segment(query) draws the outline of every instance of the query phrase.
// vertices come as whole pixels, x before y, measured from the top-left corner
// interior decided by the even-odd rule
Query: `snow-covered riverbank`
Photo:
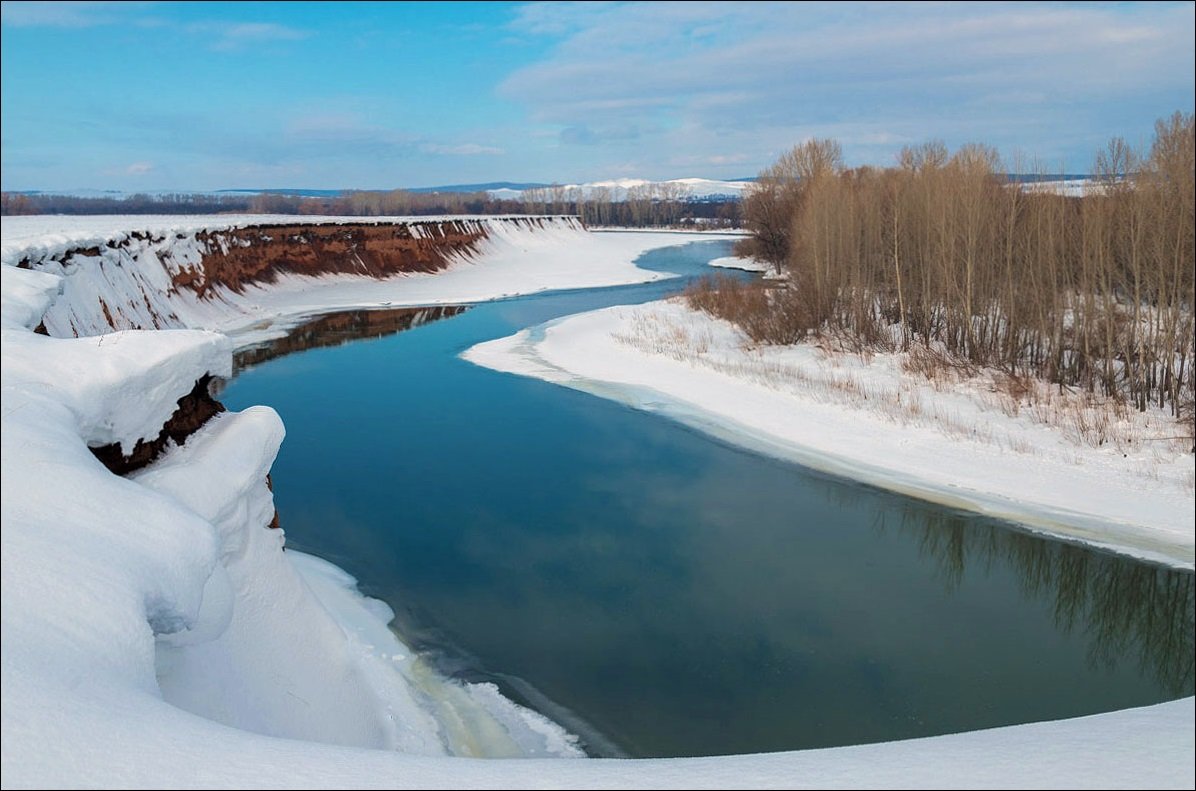
[[[1124,448],[1114,439],[1096,448],[1034,418],[1029,408],[1012,415],[996,396],[963,382],[941,389],[904,371],[897,355],[873,355],[868,362],[854,354],[826,353],[813,346],[753,348],[736,328],[673,300],[641,306],[608,309],[570,317],[469,349],[465,359],[499,370],[534,376],[666,414],[736,444],[903,493],[1014,520],[1046,533],[1185,568],[1192,568],[1196,505],[1193,493],[1193,459],[1183,442],[1143,442]],[[1176,434],[1163,415],[1133,414],[1138,433]]]
[[[329,563],[281,551],[281,533],[266,528],[274,509],[266,477],[285,434],[280,419],[268,406],[220,415],[152,465],[129,477],[115,476],[87,448],[152,438],[199,378],[229,375],[233,340],[202,328],[113,332],[78,338],[53,338],[32,332],[53,304],[98,294],[83,267],[56,274],[16,268],[18,261],[144,228],[144,218],[86,218],[104,230],[66,228],[78,218],[45,219],[40,230],[21,232],[23,219],[4,218],[0,321],[3,374],[0,481],[2,530],[2,767],[5,787],[65,786],[186,787],[801,787],[966,785],[1191,787],[1193,699],[1094,717],[898,743],[774,755],[649,761],[471,760],[445,754],[574,755],[570,738],[554,725],[502,699],[487,686],[453,684],[432,676],[384,626],[389,613],[355,593],[350,579]],[[545,289],[646,281],[662,275],[637,269],[631,261],[644,250],[690,240],[675,234],[594,234],[563,230],[538,244],[534,233],[504,235],[496,245],[437,274],[283,283],[276,297],[266,288],[240,303],[232,292],[209,312],[214,327],[275,327],[303,311],[360,305],[474,301]],[[185,248],[195,229],[229,226],[223,218],[169,218],[168,229]],[[113,266],[162,266],[156,254],[141,263],[112,261]]]
[[[646,250],[698,240],[739,238],[719,233],[643,232],[589,232],[571,217],[528,218],[427,217],[409,218],[307,217],[259,215],[215,215],[211,216],[3,217],[0,259],[9,266],[25,260],[49,262],[46,270],[63,276],[64,296],[51,307],[46,324],[52,335],[95,334],[111,331],[109,318],[117,316],[117,327],[209,329],[236,336],[239,345],[279,337],[307,316],[338,310],[378,307],[473,303],[551,290],[613,286],[667,279],[673,275],[637,268],[632,262]],[[468,249],[447,253],[448,267],[438,272],[409,271],[380,279],[356,270],[311,276],[284,269],[235,288],[219,286],[202,295],[176,283],[182,272],[191,283],[205,253],[248,242],[219,235],[249,227],[264,228],[262,239],[268,243],[270,226],[339,225],[409,224],[414,235],[430,233],[424,227],[461,223],[484,236]],[[206,240],[197,237],[204,232],[216,235]]]

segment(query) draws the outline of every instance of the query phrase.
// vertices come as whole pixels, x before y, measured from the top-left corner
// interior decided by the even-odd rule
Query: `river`
[[[398,631],[445,672],[465,679],[494,681],[511,697],[539,710],[579,734],[591,755],[687,756],[802,749],[899,739],[1088,714],[1167,700],[1193,693],[1193,575],[1027,534],[1016,526],[892,494],[739,449],[660,417],[566,388],[476,367],[457,358],[468,347],[560,316],[607,306],[648,301],[679,290],[685,278],[635,286],[558,292],[451,309],[337,314],[298,329],[282,343],[241,353],[242,369],[220,396],[231,410],[264,403],[278,409],[288,433],[273,471],[275,498],[289,545],[332,560],[358,578],[363,591],[392,605]],[[639,265],[694,277],[711,271],[705,262],[729,253],[729,243],[711,241],[651,251]]]

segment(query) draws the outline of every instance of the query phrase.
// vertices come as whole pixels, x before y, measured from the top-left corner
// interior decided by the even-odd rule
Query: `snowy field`
[[[746,271],[764,273],[770,271],[771,267],[767,264],[756,259],[736,256],[723,257],[717,258],[709,262],[709,266],[720,268],[736,269]]]
[[[560,728],[502,698],[492,686],[460,684],[437,677],[385,626],[392,615],[383,604],[360,596],[352,579],[325,561],[281,550],[282,534],[265,528],[274,511],[265,479],[286,432],[276,413],[266,406],[222,415],[150,466],[127,478],[110,474],[87,448],[116,441],[126,448],[156,432],[201,375],[228,376],[235,341],[202,323],[171,330],[118,332],[79,338],[51,338],[31,332],[51,306],[114,286],[89,279],[82,266],[66,276],[15,268],[19,260],[140,229],[171,231],[185,248],[193,231],[264,218],[4,218],[0,294],[3,400],[0,452],[2,711],[2,766],[4,787],[659,787],[1085,787],[1090,786],[1193,787],[1193,700],[1084,718],[880,745],[754,756],[636,761],[559,759],[578,755],[573,740]],[[206,317],[217,329],[276,324],[299,312],[334,306],[474,301],[547,289],[645,281],[660,277],[631,263],[644,250],[688,240],[673,234],[594,234],[563,228],[502,235],[480,256],[436,275],[361,282],[291,283]],[[476,755],[520,757],[498,762],[456,756]],[[162,266],[149,255],[139,266]]]

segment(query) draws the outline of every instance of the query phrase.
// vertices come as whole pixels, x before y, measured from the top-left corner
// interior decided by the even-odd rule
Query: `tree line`
[[[398,216],[515,214],[520,215],[553,214],[577,215],[586,225],[634,227],[670,227],[692,225],[738,228],[741,219],[740,202],[736,199],[692,201],[677,184],[648,184],[630,188],[625,195],[617,195],[609,187],[592,188],[586,191],[556,185],[525,190],[520,199],[496,198],[486,192],[418,192],[400,189],[381,191],[349,191],[327,196],[309,196],[278,192],[226,195],[196,194],[114,197],[86,197],[4,192],[0,196],[0,214],[171,214],[226,213],[355,216]]]
[[[749,325],[760,340],[790,344],[811,334],[834,333],[862,347],[940,348],[954,360],[1128,400],[1141,411],[1153,403],[1191,421],[1193,404],[1194,217],[1194,146],[1192,114],[1177,113],[1156,123],[1153,144],[1141,152],[1117,137],[1096,156],[1092,180],[1081,197],[1011,183],[994,148],[973,143],[951,152],[939,141],[903,149],[896,168],[845,168],[837,142],[817,139],[795,147],[764,171],[743,203],[744,223],[752,235],[739,244],[738,254],[755,256],[790,274],[789,285],[768,295],[724,300],[722,310]],[[717,299],[701,305],[718,312]]]
[[[0,215],[65,214],[74,215],[129,214],[188,214],[245,212],[250,210],[251,195],[222,195],[181,193],[173,194],[135,194],[121,197],[56,195],[35,193],[3,192],[0,196]]]

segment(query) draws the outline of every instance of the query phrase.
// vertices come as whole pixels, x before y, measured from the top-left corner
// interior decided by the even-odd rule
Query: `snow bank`
[[[330,743],[393,749],[422,754],[445,754],[435,723],[401,683],[377,685],[369,654],[346,640],[339,624],[320,604],[283,551],[281,531],[264,529],[273,516],[273,502],[265,480],[283,437],[282,423],[272,410],[258,406],[238,414],[217,416],[178,449],[130,478],[145,488],[171,498],[214,526],[219,542],[218,561],[205,584],[201,608],[188,628],[159,638],[156,657],[157,680],[165,701],[211,720],[258,733]]]
[[[1114,447],[1088,448],[1025,415],[1010,416],[967,395],[937,390],[904,373],[896,356],[875,355],[869,364],[852,355],[826,355],[813,346],[748,348],[742,334],[731,325],[685,307],[679,300],[579,314],[472,348],[463,357],[486,367],[541,378],[663,413],[741,445],[895,491],[1014,520],[1038,531],[1192,569],[1196,520],[1192,455],[1163,445],[1130,453]]]
[[[328,563],[281,549],[281,532],[265,528],[274,506],[264,479],[285,433],[276,413],[263,406],[217,417],[153,464],[126,478],[112,475],[87,448],[116,441],[126,448],[152,435],[199,378],[229,373],[231,341],[217,333],[184,329],[60,339],[32,333],[48,306],[67,298],[61,277],[4,265],[2,276],[3,409],[0,430],[0,517],[2,521],[0,759],[5,787],[562,787],[803,787],[965,785],[1190,787],[1193,783],[1192,700],[1075,720],[884,745],[759,756],[651,761],[476,760],[445,755],[576,756],[572,739],[550,722],[504,699],[489,685],[459,685],[434,676],[386,627],[390,611],[357,593],[352,579]],[[395,303],[498,297],[515,277],[527,290],[638,276],[629,260],[641,250],[682,240],[670,236],[611,234],[556,272],[536,258],[562,249],[515,250],[516,240],[501,240],[478,262],[438,275],[451,297],[413,277],[383,287]],[[5,263],[94,237],[102,223],[130,224],[108,218],[69,218],[68,242],[32,235],[13,243],[5,217]],[[297,293],[244,315],[268,319],[302,300]],[[205,220],[171,218],[169,228],[206,227]]]
[[[709,262],[709,266],[721,268],[729,268],[752,272],[769,272],[772,268],[766,263],[750,257],[730,256],[717,258]]]
[[[389,703],[388,714],[397,728],[412,732],[422,722],[424,732],[438,732],[443,743],[428,752],[397,745],[400,752],[438,754],[446,750],[454,756],[498,758],[537,757],[584,757],[574,738],[549,720],[503,697],[493,683],[460,683],[443,678],[408,648],[388,626],[394,615],[386,603],[364,597],[357,591],[356,580],[338,567],[319,558],[296,552],[287,552],[287,557],[316,597],[345,631],[350,649],[361,654],[371,667],[376,698]],[[427,709],[400,708],[411,700]]]

